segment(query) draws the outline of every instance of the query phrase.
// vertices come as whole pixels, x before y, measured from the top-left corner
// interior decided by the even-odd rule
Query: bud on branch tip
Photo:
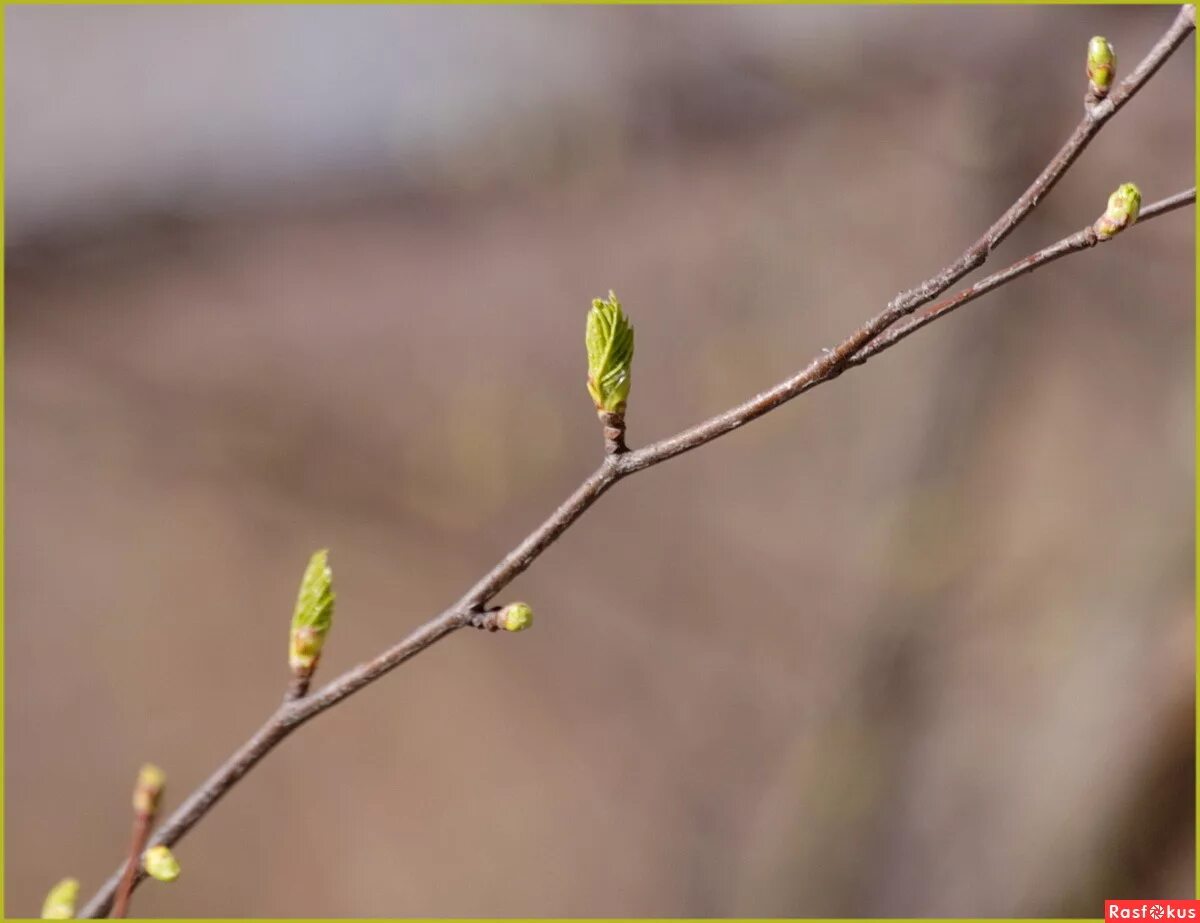
[[[312,556],[303,576],[292,621],[289,651],[289,664],[294,674],[309,675],[315,667],[332,622],[335,596],[332,587],[332,573],[328,563],[328,550],[320,550]]]
[[[44,901],[41,918],[46,919],[73,919],[75,912],[75,906],[79,890],[79,882],[72,878],[64,878],[51,889]]]
[[[1092,96],[1098,100],[1105,97],[1115,77],[1117,60],[1114,47],[1103,36],[1096,36],[1089,40],[1086,71],[1089,81],[1089,89]]]
[[[146,764],[140,769],[133,796],[133,806],[138,815],[155,815],[165,784],[165,775],[162,770],[152,764]]]
[[[629,392],[631,364],[634,350],[634,332],[625,315],[615,294],[610,291],[608,299],[594,299],[587,317],[585,338],[588,360],[588,374],[587,387],[599,413],[623,413]]]
[[[159,845],[147,849],[143,855],[142,863],[147,874],[159,881],[166,882],[172,882],[179,877],[181,870],[179,863],[167,846]]]
[[[1136,222],[1139,215],[1142,197],[1139,189],[1134,183],[1123,183],[1109,198],[1106,211],[1092,226],[1099,240],[1105,241]]]

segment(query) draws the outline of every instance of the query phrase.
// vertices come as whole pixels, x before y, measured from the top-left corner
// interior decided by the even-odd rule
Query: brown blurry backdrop
[[[1127,72],[1169,24],[1174,8],[9,8],[7,12],[7,912],[32,915],[55,879],[75,874],[88,894],[118,863],[128,840],[130,784],[145,759],[165,767],[171,809],[274,708],[286,682],[286,624],[309,552],[331,547],[339,604],[320,679],[370,656],[455,599],[592,470],[602,444],[584,384],[583,318],[590,299],[614,287],[638,328],[629,435],[634,445],[672,433],[781,379],[961,251],[1018,195],[1079,119],[1087,38],[1108,35]],[[1098,915],[1104,897],[1193,896],[1193,213],[1187,209],[1016,283],[743,431],[619,485],[497,601],[529,600],[539,620],[522,636],[460,632],[287,740],[180,844],[181,881],[137,893],[137,915]],[[991,261],[1000,266],[1093,220],[1119,182],[1137,180],[1149,202],[1194,183],[1192,38]]]

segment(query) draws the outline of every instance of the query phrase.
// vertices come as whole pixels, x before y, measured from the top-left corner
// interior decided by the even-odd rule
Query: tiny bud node
[[[533,621],[533,614],[532,609],[528,604],[521,602],[515,602],[501,608],[493,608],[489,610],[476,612],[471,616],[469,624],[476,628],[492,632],[504,631],[513,632],[523,631],[531,626]]]
[[[1101,241],[1110,239],[1118,233],[1136,222],[1139,215],[1142,198],[1139,188],[1134,183],[1124,183],[1110,196],[1104,214],[1093,224],[1093,230]]]
[[[50,890],[44,902],[41,914],[41,919],[54,919],[61,920],[74,918],[75,912],[75,906],[79,890],[79,882],[73,878],[64,878]]]
[[[140,769],[133,796],[133,808],[140,815],[152,815],[156,813],[165,784],[165,775],[162,770],[152,764],[146,764]]]
[[[162,845],[148,848],[143,855],[143,866],[147,874],[159,881],[166,882],[173,882],[179,877],[181,870],[179,863],[169,848]]]
[[[533,620],[533,615],[531,607],[525,603],[517,602],[507,606],[502,610],[499,621],[502,628],[510,632],[518,632],[531,627]]]

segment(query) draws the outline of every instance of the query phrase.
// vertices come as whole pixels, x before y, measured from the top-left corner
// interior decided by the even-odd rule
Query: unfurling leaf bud
[[[179,863],[169,848],[163,845],[148,848],[144,853],[142,863],[147,874],[159,881],[166,882],[173,882],[179,877],[181,870]]]
[[[517,632],[527,629],[532,625],[533,615],[531,607],[525,603],[517,602],[506,606],[501,612],[498,620],[500,627],[509,632]]]
[[[61,920],[74,918],[76,902],[79,890],[79,882],[72,878],[64,878],[50,890],[44,902],[41,914],[41,919],[54,919]]]
[[[328,562],[328,550],[320,550],[312,556],[303,576],[292,621],[289,651],[289,664],[294,674],[309,675],[317,663],[332,621],[335,596],[332,587],[332,574]]]
[[[1089,40],[1086,71],[1092,95],[1098,100],[1106,96],[1109,88],[1115,78],[1117,61],[1114,47],[1103,36],[1096,36]]]
[[[1105,213],[1093,224],[1093,229],[1100,240],[1108,240],[1127,227],[1135,223],[1140,212],[1141,192],[1134,183],[1124,183],[1110,196]]]
[[[630,375],[634,346],[634,331],[623,312],[619,301],[611,290],[608,299],[594,299],[587,317],[585,338],[588,360],[588,376],[587,387],[599,413],[623,413],[630,388]]]
[[[140,815],[152,815],[156,813],[165,784],[165,774],[157,767],[151,764],[144,764],[139,773],[133,796],[133,808]]]

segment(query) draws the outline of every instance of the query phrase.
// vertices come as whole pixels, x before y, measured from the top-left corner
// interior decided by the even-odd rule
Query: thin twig
[[[887,330],[861,350],[847,363],[847,367],[861,365],[873,356],[891,347],[920,328],[1018,277],[1048,264],[1064,256],[1091,248],[1102,241],[1089,226],[977,282],[972,286]],[[1148,206],[1141,213],[1137,223],[1140,224],[1195,202],[1196,190],[1192,188]]]
[[[152,825],[158,809],[164,786],[163,773],[154,765],[145,765],[139,773],[133,795],[134,818],[129,855],[116,892],[112,916],[116,918],[124,918],[127,913],[136,875],[141,867],[141,858],[146,847]]]
[[[135,813],[129,854],[116,895],[111,916],[115,918],[124,918],[127,914],[128,907],[132,892],[135,874],[139,870],[141,856],[146,847],[150,832],[152,820],[149,815]]]
[[[152,838],[154,844],[173,845],[195,825],[252,767],[300,725],[325,711],[455,631],[471,623],[488,602],[523,571],[618,480],[711,441],[759,417],[818,384],[828,381],[902,339],[906,333],[875,349],[873,341],[896,322],[932,300],[985,260],[993,250],[1044,198],[1112,115],[1136,94],[1194,29],[1194,10],[1186,5],[1143,61],[1102,102],[1088,107],[1082,121],[1036,180],[975,244],[933,277],[893,299],[883,311],[831,350],[824,351],[798,374],[730,410],[682,432],[638,450],[606,455],[601,465],[552,514],[454,604],[372,660],[356,666],[304,698],[287,701],[163,823]],[[119,869],[97,892],[78,915],[83,918],[102,916],[109,910],[123,870]],[[993,285],[954,305],[962,304],[1048,262],[1089,245],[1049,255],[1017,272],[998,273]],[[1145,208],[1137,225],[1186,203],[1180,196]],[[940,312],[916,325],[921,326],[953,309],[939,305]],[[145,875],[139,870],[132,883],[135,888]]]

